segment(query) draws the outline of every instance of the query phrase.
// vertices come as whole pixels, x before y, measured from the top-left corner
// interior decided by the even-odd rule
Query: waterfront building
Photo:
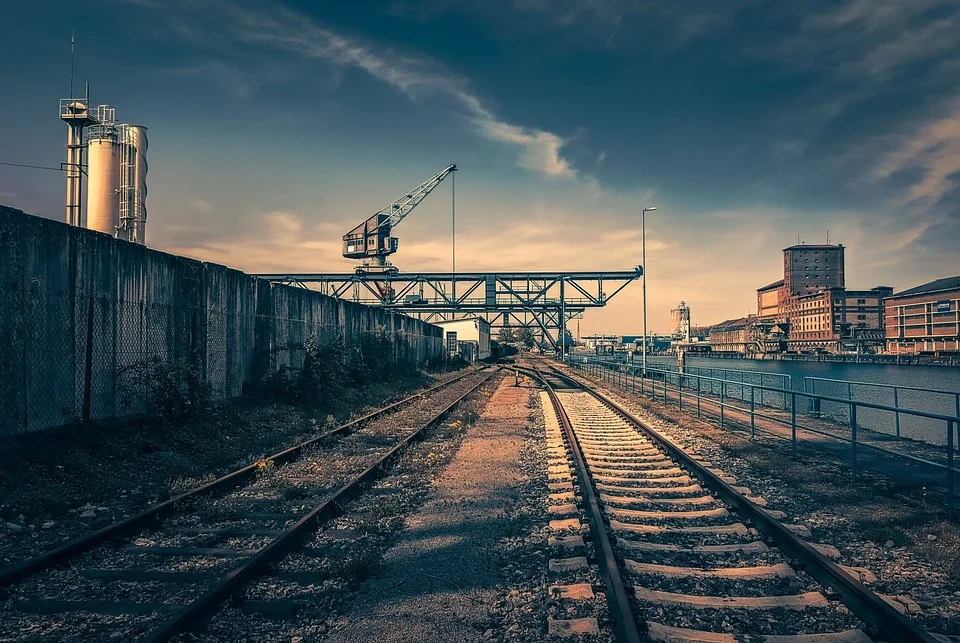
[[[955,353],[960,352],[960,275],[940,279],[896,293],[886,298],[884,304],[886,347],[888,353],[909,355]]]
[[[727,320],[711,327],[708,338],[711,353],[745,356],[751,356],[757,352],[757,330],[755,323],[758,319],[756,315],[750,315],[737,319]]]
[[[847,290],[845,286],[844,245],[800,244],[784,248],[783,279],[757,289],[758,320],[754,324],[754,333],[758,352],[776,352],[782,350],[793,352],[807,352],[816,351],[870,353],[882,351],[885,339],[883,328],[883,299],[892,293],[892,288],[882,285],[869,290]]]
[[[894,291],[891,287],[878,286],[869,290],[848,290],[842,287],[835,287],[788,298],[787,305],[787,318],[790,324],[787,343],[788,351],[801,352],[820,350],[834,353],[843,352],[868,353],[882,352],[885,339],[882,320],[884,299]]]

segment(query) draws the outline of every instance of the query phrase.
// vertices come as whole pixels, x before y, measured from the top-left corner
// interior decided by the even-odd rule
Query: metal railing
[[[842,398],[805,391],[796,391],[647,366],[645,378],[640,376],[641,367],[637,365],[586,359],[576,356],[569,365],[625,390],[650,396],[652,400],[668,403],[674,400],[683,411],[685,398],[689,411],[695,402],[697,419],[706,414],[704,402],[717,408],[720,428],[731,426],[730,413],[738,413],[747,418],[751,440],[759,433],[782,439],[782,433],[756,425],[758,417],[789,429],[792,457],[797,458],[799,431],[850,445],[850,463],[853,480],[859,476],[860,457],[858,451],[865,450],[893,457],[945,473],[948,511],[951,518],[956,514],[956,479],[960,471],[955,464],[955,456],[960,437],[954,434],[960,430],[960,413],[953,415],[896,407],[869,401]],[[858,420],[858,411],[871,410],[927,419],[941,423],[945,430],[945,463],[881,446],[864,440],[858,432],[862,427]],[[822,421],[819,426],[801,424],[797,418],[797,398],[847,405],[849,411],[847,424]],[[785,410],[759,404],[757,392],[769,391],[790,400]],[[731,391],[742,393],[738,396],[730,396]],[[929,444],[931,450],[939,448]]]
[[[960,392],[919,387],[870,382],[834,379],[813,376],[804,378],[804,391],[815,394],[818,383],[835,388],[841,391],[846,390],[847,400],[853,399],[857,387],[890,392],[892,399],[892,406],[897,409],[894,413],[895,436],[901,438],[901,411],[912,407],[901,407],[901,390],[919,394],[915,397],[928,396],[935,396],[944,408],[952,402],[952,409],[956,416],[960,416]],[[824,413],[824,409],[819,405],[814,404],[815,398],[811,398],[811,413]]]

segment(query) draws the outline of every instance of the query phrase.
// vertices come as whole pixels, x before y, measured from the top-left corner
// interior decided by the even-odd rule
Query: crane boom
[[[432,178],[422,183],[409,193],[393,202],[378,212],[378,214],[387,214],[387,218],[380,223],[377,227],[392,227],[398,224],[432,192],[450,173],[457,170],[456,164],[451,164]]]
[[[391,236],[392,228],[405,218],[451,173],[457,171],[457,166],[453,163],[403,196],[383,208],[343,236],[343,257],[363,260],[363,265],[357,267],[357,272],[397,272],[386,258],[398,249],[398,238]]]

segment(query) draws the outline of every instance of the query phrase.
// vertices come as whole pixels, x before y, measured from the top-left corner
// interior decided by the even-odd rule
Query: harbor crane
[[[400,223],[414,209],[449,175],[457,170],[457,166],[452,164],[408,193],[383,208],[343,236],[342,255],[347,258],[364,260],[362,265],[356,267],[357,274],[379,273],[391,275],[398,275],[398,269],[388,261],[387,256],[398,250],[398,239],[391,234],[393,227]]]

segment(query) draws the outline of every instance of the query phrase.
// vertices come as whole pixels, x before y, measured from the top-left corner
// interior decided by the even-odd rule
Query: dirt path
[[[503,580],[493,554],[510,508],[516,503],[523,478],[520,466],[520,451],[525,441],[521,430],[527,421],[529,389],[514,387],[513,378],[503,378],[475,426],[469,430],[456,457],[431,486],[429,499],[419,512],[407,520],[407,528],[399,542],[385,557],[386,572],[367,583],[365,595],[354,604],[348,615],[334,623],[327,640],[346,643],[356,641],[403,642],[483,641]]]

